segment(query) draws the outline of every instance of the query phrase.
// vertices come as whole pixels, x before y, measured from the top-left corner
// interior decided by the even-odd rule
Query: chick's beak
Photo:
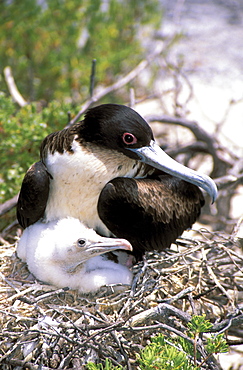
[[[132,251],[132,246],[128,240],[124,239],[112,238],[108,238],[102,237],[102,240],[91,244],[87,247],[87,251],[92,255],[92,257],[109,252],[117,250],[121,250]]]

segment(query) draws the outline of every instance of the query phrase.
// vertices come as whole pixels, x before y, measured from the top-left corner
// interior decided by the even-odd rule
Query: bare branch
[[[12,198],[8,200],[4,203],[0,205],[0,216],[4,215],[6,213],[12,209],[12,208],[16,206],[19,194],[16,195]]]
[[[166,303],[160,303],[159,305],[155,307],[142,312],[130,318],[128,322],[129,326],[133,327],[138,326],[138,324],[147,322],[147,320],[155,320],[165,322],[167,322],[169,317],[174,316],[186,322],[190,322],[191,316],[181,310],[178,309]]]
[[[135,68],[126,75],[113,84],[104,88],[95,94],[83,104],[80,110],[76,116],[70,121],[69,125],[70,125],[78,121],[81,116],[91,105],[105,96],[110,93],[119,89],[127,84],[139,75],[144,69],[148,67],[153,60],[159,55],[162,53],[165,48],[166,47],[164,43],[159,43],[155,49],[154,53],[150,54],[150,56],[146,59],[142,60]]]
[[[206,142],[206,143],[210,144],[210,147],[214,147],[214,141],[211,135],[209,134],[201,127],[194,121],[189,121],[180,117],[172,117],[165,115],[150,115],[145,118],[149,122],[158,122],[172,124],[179,125],[186,128],[190,129],[198,141]]]
[[[10,93],[15,102],[17,103],[22,107],[28,104],[22,96],[19,91],[15,83],[12,73],[11,67],[8,66],[4,68],[4,76]]]
[[[15,368],[19,367],[24,368],[31,370],[38,370],[40,368],[39,365],[35,365],[30,363],[23,360],[15,359],[8,359],[10,360],[6,360],[6,364],[14,366]],[[42,366],[42,370],[51,370],[51,368],[50,367]]]
[[[94,96],[93,95],[95,83],[95,79],[96,67],[96,59],[93,59],[92,62],[91,72],[90,81],[90,97]]]
[[[172,117],[165,115],[150,115],[146,117],[148,122],[159,122],[163,123],[179,125],[183,127],[188,128],[193,134],[197,140],[197,142],[204,142],[207,147],[207,152],[212,156],[214,166],[211,175],[213,178],[217,177],[224,176],[227,170],[234,165],[236,158],[231,153],[220,146],[215,136],[208,133],[195,121],[189,121],[183,118],[179,117]],[[203,148],[205,152],[206,148]]]

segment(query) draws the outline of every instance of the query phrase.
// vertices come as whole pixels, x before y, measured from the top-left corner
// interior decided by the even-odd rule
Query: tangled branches
[[[193,314],[204,314],[214,324],[211,331],[219,333],[226,332],[227,336],[234,335],[238,343],[242,343],[243,329],[242,299],[243,295],[243,259],[236,239],[217,233],[200,230],[197,239],[190,237],[180,239],[170,252],[148,254],[145,259],[134,267],[134,278],[131,290],[124,290],[114,292],[112,287],[105,287],[97,295],[82,296],[76,292],[63,289],[56,290],[49,286],[43,285],[31,279],[25,265],[16,258],[13,245],[1,250],[3,263],[2,273],[3,285],[1,291],[1,318],[3,330],[1,336],[1,363],[9,366],[13,369],[23,365],[30,369],[37,369],[41,364],[45,370],[55,368],[61,369],[74,368],[83,369],[88,361],[101,362],[108,356],[114,365],[122,364],[123,368],[137,369],[137,355],[146,345],[151,336],[161,332],[169,337],[176,335],[191,341],[187,336],[185,326]],[[203,368],[208,369],[220,369],[220,365],[210,357]],[[202,357],[206,355],[202,342],[198,342],[198,349]]]

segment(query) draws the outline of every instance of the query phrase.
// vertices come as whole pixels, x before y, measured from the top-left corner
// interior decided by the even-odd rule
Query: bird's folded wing
[[[162,250],[170,246],[183,231],[191,226],[196,220],[200,214],[200,210],[204,203],[204,198],[199,188],[175,177],[166,174],[151,178],[142,179],[122,178],[117,178],[106,184],[100,195],[98,205],[98,212],[101,219],[114,235],[129,240],[133,246],[134,254],[141,258],[142,253],[147,250]]]
[[[49,193],[49,189],[50,175],[47,170],[44,164],[40,161],[33,164],[27,171],[23,180],[18,200],[17,207],[17,218],[21,226],[25,228],[38,221],[44,214]]]

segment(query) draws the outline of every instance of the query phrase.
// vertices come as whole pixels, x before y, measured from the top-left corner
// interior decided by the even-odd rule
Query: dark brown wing
[[[50,174],[48,173],[46,168],[44,164],[39,161],[32,165],[28,170],[23,180],[18,200],[17,207],[17,218],[20,225],[25,228],[38,221],[44,214],[49,193]]]
[[[100,195],[98,203],[98,212],[101,219],[109,229],[113,233],[118,237],[125,238],[131,242],[133,246],[135,257],[136,255],[139,259],[146,250],[162,250],[169,247],[184,230],[192,226],[200,214],[200,210],[204,203],[204,198],[199,188],[175,177],[166,174],[156,177],[156,179],[150,178],[143,179],[121,178],[116,178],[106,184]]]

